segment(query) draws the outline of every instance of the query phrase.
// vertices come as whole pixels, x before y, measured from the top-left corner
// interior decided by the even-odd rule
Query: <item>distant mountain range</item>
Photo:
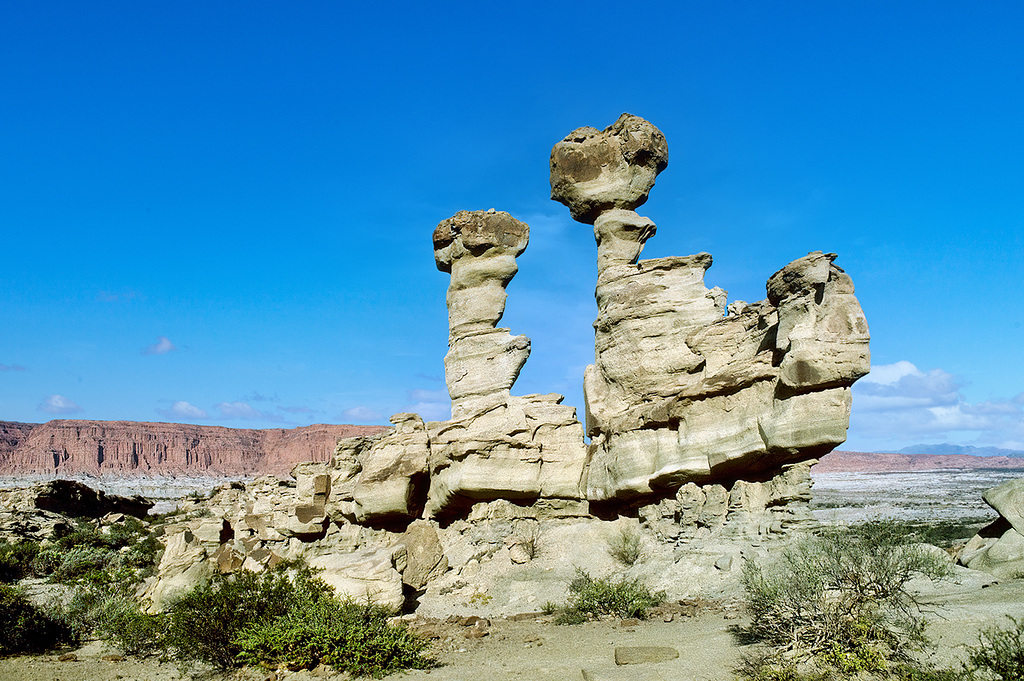
[[[319,424],[289,429],[241,429],[168,423],[72,420],[56,420],[41,424],[0,421],[0,475],[33,475],[74,476],[78,474],[128,476],[235,476],[286,475],[297,462],[331,460],[338,439],[356,436],[369,436],[389,430],[382,426],[337,425]]]
[[[900,449],[895,453],[906,454],[923,454],[944,456],[949,455],[963,455],[987,457],[998,456],[1024,458],[1024,451],[1018,450],[1003,449],[994,447],[977,447],[966,445],[940,444],[931,445],[917,444]]]

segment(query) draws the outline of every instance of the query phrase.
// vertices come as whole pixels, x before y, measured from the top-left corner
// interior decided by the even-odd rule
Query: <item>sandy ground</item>
[[[669,608],[646,621],[611,621],[559,627],[543,617],[491,620],[485,637],[471,638],[479,627],[444,624],[430,625],[444,636],[435,641],[435,654],[443,666],[435,669],[414,671],[389,678],[415,681],[655,681],[663,680],[724,681],[733,678],[731,671],[748,647],[739,644],[731,630],[746,623],[742,613],[709,602],[696,609]],[[183,675],[173,664],[161,664],[153,660],[103,659],[117,653],[100,642],[92,642],[77,650],[0,660],[0,679],[7,681],[169,681],[188,678],[210,681],[310,681],[346,678],[324,669],[299,672],[248,670],[216,675],[209,670],[194,670]],[[928,657],[948,665],[964,658],[966,647],[976,642],[979,629],[1006,623],[1005,614],[1024,616],[1024,580],[1013,580],[981,586],[990,581],[979,573],[962,572],[961,583],[926,589],[923,597],[931,622],[930,635],[937,644]],[[617,666],[613,658],[616,646],[665,646],[677,650],[680,657],[664,662]],[[62,661],[60,655],[76,657]]]

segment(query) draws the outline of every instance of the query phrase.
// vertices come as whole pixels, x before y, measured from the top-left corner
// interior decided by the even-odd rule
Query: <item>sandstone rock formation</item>
[[[185,475],[208,474],[231,475],[286,475],[296,463],[313,460],[326,461],[331,457],[338,439],[381,432],[387,429],[380,426],[329,425],[320,424],[292,429],[241,429],[183,424],[112,421],[55,420],[44,424],[0,422],[0,474],[46,474],[70,476],[82,473],[129,475]]]
[[[657,232],[654,222],[637,214],[668,157],[664,135],[645,120],[625,114],[605,131],[582,127],[555,146],[551,156],[552,198],[565,203],[578,221],[594,225],[598,263],[595,361],[584,377],[587,443],[574,409],[557,394],[514,396],[510,392],[530,352],[530,340],[497,326],[505,309],[506,291],[529,240],[529,228],[503,211],[463,211],[440,223],[432,234],[436,265],[451,276],[448,292],[449,348],[443,364],[453,409],[450,421],[426,423],[416,414],[395,414],[389,432],[340,440],[331,459],[297,465],[291,481],[264,480],[223,487],[196,516],[182,522],[147,593],[156,608],[191,581],[214,570],[261,569],[283,559],[304,558],[341,592],[396,605],[406,601],[449,610],[454,599],[469,609],[489,602],[500,581],[498,611],[534,609],[547,599],[558,599],[575,566],[617,570],[607,552],[610,534],[622,530],[641,532],[647,559],[629,571],[678,597],[706,583],[722,584],[745,549],[811,526],[809,467],[846,437],[852,383],[869,370],[868,330],[849,277],[833,263],[836,255],[813,251],[770,277],[765,301],[727,304],[725,291],[705,288],[703,275],[713,261],[708,253],[640,261],[643,244]]]
[[[985,502],[1000,514],[1000,518],[981,530],[962,550],[959,559],[961,564],[973,569],[988,572],[999,578],[1012,578],[1024,573],[1024,477],[987,490],[982,496]]]
[[[657,232],[654,223],[631,210],[642,203],[668,158],[663,134],[644,120],[625,114],[602,133],[588,127],[574,132],[554,147],[551,157],[552,197],[566,204],[576,220],[593,224],[598,253],[596,360],[584,377],[588,434],[592,439],[586,496],[595,503],[670,493],[686,483],[762,474],[788,463],[821,456],[845,440],[851,400],[848,386],[869,371],[868,329],[849,277],[833,263],[836,255],[813,252],[775,273],[767,283],[767,300],[749,305],[739,301],[726,307],[726,292],[704,287],[704,272],[713,264],[710,254],[639,260],[644,243]]]
[[[505,309],[505,288],[518,270],[514,259],[525,250],[530,233],[526,224],[495,210],[471,212],[463,211],[437,225],[433,235],[435,258],[439,269],[452,274],[447,296],[450,333],[445,365],[446,380],[452,401],[452,420],[429,424],[431,456],[427,515],[448,516],[464,510],[475,501],[503,498],[529,500],[541,497],[580,500],[582,479],[587,456],[582,430],[572,407],[561,405],[562,395],[510,396],[510,390],[529,354],[530,342],[525,336],[512,336],[508,329],[495,328]]]

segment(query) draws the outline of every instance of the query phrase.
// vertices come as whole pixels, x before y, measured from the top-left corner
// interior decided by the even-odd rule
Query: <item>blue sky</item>
[[[5,256],[0,272],[0,420],[35,422],[64,418],[176,421],[242,427],[286,427],[322,422],[384,423],[393,412],[412,410],[434,419],[448,415],[442,360],[446,347],[445,275],[434,268],[430,236],[436,223],[462,209],[505,209],[532,227],[502,325],[532,337],[533,353],[513,392],[560,392],[582,412],[582,370],[593,358],[595,250],[591,231],[549,199],[547,159],[551,146],[579,125],[608,126],[624,110],[659,125],[669,141],[670,163],[641,212],[659,225],[643,257],[709,252],[716,258],[705,282],[729,290],[730,299],[761,300],[768,275],[811,250],[832,251],[853,279],[872,330],[873,373],[857,385],[848,449],[887,450],[922,441],[1024,447],[1024,343],[1024,5],[1016,2],[452,3],[372,6],[333,2],[11,2],[4,4],[0,33],[0,229]]]

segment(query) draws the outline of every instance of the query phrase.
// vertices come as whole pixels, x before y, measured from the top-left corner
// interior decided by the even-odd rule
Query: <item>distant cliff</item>
[[[389,428],[382,426],[333,425],[319,424],[291,429],[240,429],[182,424],[115,421],[56,420],[41,424],[30,424],[0,421],[0,475],[34,474],[113,474],[129,476],[165,475],[285,475],[297,462],[329,460],[339,438],[377,434]]]
[[[812,468],[812,474],[839,472],[911,472],[952,469],[991,469],[1024,470],[1024,459],[1001,456],[978,456],[962,454],[948,455],[926,454],[877,453],[851,452],[847,451],[834,451],[821,458],[821,462]]]

